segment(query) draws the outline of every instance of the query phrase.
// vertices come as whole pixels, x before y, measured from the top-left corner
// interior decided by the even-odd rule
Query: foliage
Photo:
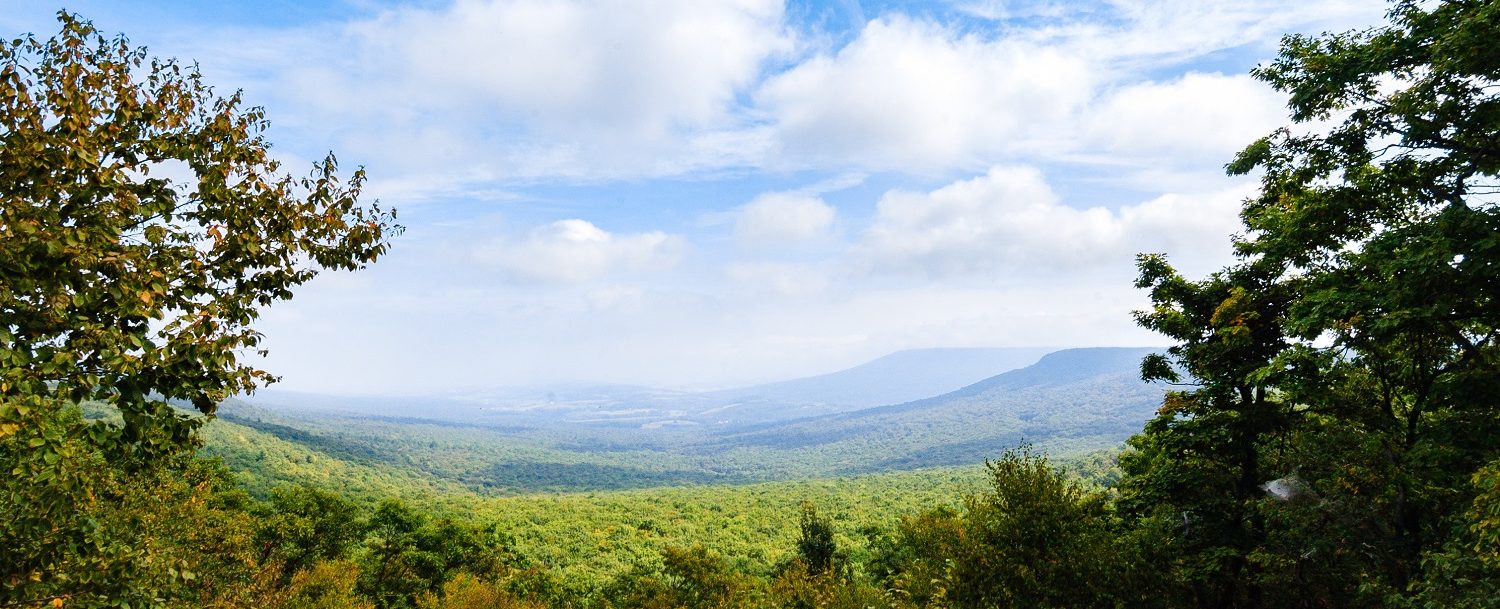
[[[1500,567],[1500,459],[1490,463],[1475,473],[1472,478],[1477,494],[1468,513],[1470,523],[1470,532],[1476,539],[1471,549],[1479,560],[1493,567]]]
[[[867,567],[872,577],[908,604],[918,607],[938,606],[946,599],[952,565],[948,559],[956,555],[966,542],[968,535],[964,521],[958,512],[947,508],[936,508],[902,518],[893,535],[876,530],[871,532],[876,538],[872,543],[875,547],[874,556]]]
[[[284,609],[373,609],[375,604],[355,592],[359,571],[357,566],[347,561],[328,561],[318,563],[310,568],[296,573],[274,603],[267,603],[268,606],[278,606]]]
[[[832,525],[827,519],[820,517],[814,504],[804,501],[801,506],[801,516],[799,524],[800,535],[797,541],[797,552],[809,575],[817,575],[834,572],[840,557],[835,539]]]
[[[283,577],[290,578],[293,574],[320,562],[345,558],[357,542],[362,541],[365,535],[365,523],[360,519],[358,509],[353,503],[330,491],[304,486],[280,487],[272,494],[269,509],[264,511],[258,519],[260,528],[256,535],[256,542],[263,548],[261,562],[274,560],[282,565]]]
[[[167,465],[146,470],[122,468],[106,459],[101,449],[85,436],[89,431],[116,429],[106,421],[85,422],[78,407],[68,407],[41,414],[34,425],[0,441],[0,463],[11,473],[0,481],[7,518],[0,522],[0,547],[5,549],[0,565],[0,600],[24,606],[56,600],[77,607],[113,607],[125,603],[146,606],[163,603],[200,607],[242,606],[273,586],[274,563],[261,562],[253,540],[257,529],[253,500],[237,487],[221,464],[179,456]],[[53,456],[34,460],[36,438],[51,438],[57,444],[42,448]]]
[[[417,609],[542,609],[545,605],[532,601],[520,600],[508,592],[500,584],[484,580],[468,574],[459,574],[444,584],[440,594],[426,593],[418,599]]]
[[[1153,308],[1138,315],[1139,322],[1178,341],[1165,358],[1147,358],[1146,377],[1191,380],[1193,389],[1172,394],[1123,459],[1120,506],[1144,528],[1166,533],[1172,549],[1158,563],[1176,578],[1183,604],[1227,607],[1446,604],[1468,602],[1456,590],[1490,590],[1496,577],[1458,553],[1477,490],[1469,483],[1481,466],[1500,456],[1493,440],[1500,432],[1500,319],[1492,305],[1500,259],[1500,213],[1491,197],[1500,192],[1500,55],[1482,41],[1500,37],[1500,12],[1492,1],[1433,2],[1394,2],[1386,27],[1340,34],[1287,37],[1278,58],[1254,74],[1288,95],[1293,125],[1252,144],[1228,166],[1231,173],[1261,172],[1261,191],[1241,210],[1245,233],[1235,242],[1240,261],[1203,281],[1187,281],[1155,254],[1140,258],[1141,287],[1151,288]]]
[[[323,267],[355,268],[383,252],[389,217],[353,206],[360,179],[336,180],[330,158],[305,182],[278,177],[259,139],[260,114],[212,96],[191,71],[154,61],[65,14],[60,38],[0,45],[1,144],[0,289],[0,365],[0,551],[0,606],[360,608],[465,607],[1252,607],[1495,607],[1500,580],[1500,320],[1493,303],[1500,265],[1500,96],[1500,8],[1492,1],[1398,2],[1383,29],[1285,39],[1280,58],[1255,73],[1290,96],[1295,126],[1250,145],[1228,169],[1261,172],[1262,192],[1245,204],[1238,262],[1199,281],[1183,277],[1159,254],[1137,259],[1153,305],[1136,319],[1176,343],[1141,364],[1144,378],[1178,384],[1121,456],[1087,454],[1068,475],[1028,446],[1005,451],[981,472],[951,469],[793,482],[536,495],[579,474],[610,486],[717,480],[814,472],[837,473],[967,459],[1010,440],[995,429],[1112,433],[1149,392],[1094,368],[1061,382],[1034,368],[942,398],[705,437],[667,433],[659,444],[612,444],[613,434],[521,435],[411,421],[299,419],[234,407],[200,430],[222,463],[194,455],[195,420],[166,402],[184,398],[199,407],[266,377],[236,360],[233,350],[254,346],[254,312]],[[924,438],[920,452],[868,433],[843,433],[867,425]],[[197,187],[148,176],[172,160],[187,163]],[[516,481],[536,483],[502,498],[484,492]],[[1055,409],[1098,401],[1105,415]],[[533,468],[505,479],[498,472],[521,463]],[[994,426],[963,426],[988,412]]]
[[[877,587],[869,583],[846,577],[832,571],[819,574],[812,574],[798,559],[773,580],[765,594],[770,606],[792,609],[868,609],[893,606],[890,599]]]
[[[710,609],[722,607],[747,606],[749,581],[745,575],[736,573],[726,561],[716,553],[702,546],[686,547],[666,547],[661,554],[662,567],[656,572],[644,565],[621,575],[603,594],[611,606],[659,609],[679,608],[688,609]]]
[[[128,442],[148,420],[176,418],[150,406],[164,399],[185,399],[207,413],[222,399],[274,378],[238,360],[239,351],[257,347],[261,338],[250,326],[265,305],[291,297],[290,289],[314,277],[321,268],[356,269],[380,256],[393,229],[391,214],[356,204],[364,174],[341,181],[331,155],[302,180],[283,175],[261,136],[267,123],[260,108],[244,108],[239,94],[218,98],[195,71],[131,47],[123,37],[107,39],[86,22],[61,12],[62,32],[50,41],[26,37],[0,45],[0,354],[0,392],[12,406],[44,398],[109,400],[123,412]]]
[[[370,503],[389,497],[408,499],[452,495],[461,489],[461,485],[437,479],[421,471],[388,463],[342,458],[318,444],[309,445],[275,434],[240,425],[223,416],[217,416],[198,431],[203,444],[200,454],[217,458],[237,473],[239,482],[252,496],[267,500],[277,488],[289,486],[307,486],[337,490],[349,498]],[[223,405],[220,412],[231,409],[231,405]]]
[[[965,517],[968,540],[953,556],[953,583],[948,594],[956,606],[982,607],[996,604],[1037,607],[1105,606],[1119,593],[1122,583],[1115,572],[1129,567],[1121,563],[1112,546],[1113,539],[1104,496],[1066,479],[1044,458],[1024,447],[1008,451],[997,460],[987,463],[991,487],[987,493],[969,498]]]
[[[154,567],[131,515],[118,510],[129,482],[108,466],[103,454],[85,436],[103,426],[86,426],[77,407],[56,406],[45,410],[14,409],[20,423],[0,438],[0,466],[6,473],[0,479],[0,532],[0,546],[4,551],[0,566],[0,604],[40,604],[57,598],[78,606],[100,606],[109,601],[141,602],[155,597],[155,588],[167,585],[171,575]]]
[[[215,525],[190,525],[192,517],[211,517],[202,506],[175,506],[141,489],[189,501],[198,495],[161,475],[182,473],[201,419],[182,414],[168,400],[186,400],[206,414],[231,393],[251,390],[273,377],[239,359],[261,341],[250,325],[264,308],[326,268],[357,269],[384,253],[394,215],[356,204],[363,174],[341,181],[331,155],[305,179],[290,178],[268,156],[263,112],[244,108],[239,95],[218,98],[193,69],[151,57],[122,38],[105,38],[90,24],[64,11],[56,38],[0,40],[0,464],[8,474],[0,490],[0,512],[9,515],[1,529],[0,604],[30,604],[52,600],[81,605],[147,605],[160,602],[173,587],[196,576],[172,550],[200,546],[156,526],[229,533]],[[107,401],[120,413],[120,424],[82,420],[73,404],[88,399]],[[244,561],[228,549],[207,561],[227,568]],[[182,546],[147,543],[164,535]]]
[[[1426,554],[1423,559],[1424,579],[1413,585],[1411,598],[1404,605],[1412,607],[1492,608],[1500,607],[1500,578],[1494,575],[1500,568],[1500,461],[1495,461],[1475,473],[1472,479],[1477,495],[1464,518],[1468,528],[1449,540],[1441,551]]]
[[[432,521],[398,500],[382,501],[369,518],[370,539],[367,543],[369,550],[363,558],[359,591],[375,600],[378,608],[413,607],[420,594],[437,592],[447,580],[459,573],[486,576],[496,575],[508,565],[503,540],[491,531],[480,526],[446,517]]]

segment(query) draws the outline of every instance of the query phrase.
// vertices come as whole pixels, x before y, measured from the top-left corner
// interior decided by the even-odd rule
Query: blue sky
[[[718,387],[830,371],[906,347],[1140,345],[1162,342],[1131,324],[1130,312],[1146,301],[1132,286],[1134,253],[1159,250],[1192,274],[1224,265],[1239,202],[1254,190],[1253,178],[1226,178],[1221,168],[1241,146],[1285,123],[1282,98],[1246,73],[1274,55],[1280,35],[1369,27],[1382,21],[1384,3],[1351,0],[818,2],[760,0],[623,2],[509,0],[262,2],[73,2],[67,8],[162,55],[197,62],[209,81],[267,108],[277,157],[298,168],[332,149],[345,167],[364,166],[370,174],[367,195],[397,208],[407,229],[386,259],[361,273],[323,275],[261,320],[272,355],[265,364],[289,389],[357,393],[405,393],[570,380]],[[53,32],[58,5],[0,0],[0,33]]]

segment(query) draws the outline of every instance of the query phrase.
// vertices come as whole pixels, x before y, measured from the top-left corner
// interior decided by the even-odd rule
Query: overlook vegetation
[[[362,174],[341,180],[331,155],[298,180],[267,158],[262,112],[215,95],[190,67],[154,59],[65,12],[56,38],[0,42],[0,467],[0,607],[897,607],[1493,607],[1500,603],[1500,321],[1494,302],[1500,259],[1500,2],[1395,2],[1383,28],[1284,40],[1280,56],[1254,74],[1288,96],[1292,125],[1250,144],[1227,168],[1261,177],[1261,191],[1243,205],[1236,263],[1201,279],[1182,276],[1162,253],[1140,255],[1138,284],[1153,302],[1136,320],[1173,341],[1166,350],[1071,350],[929,399],[781,417],[639,430],[656,421],[551,427],[436,418],[411,420],[253,407],[229,399],[272,378],[241,359],[261,341],[252,326],[262,310],[323,269],[356,269],[382,256],[398,227],[392,213],[358,203]],[[192,169],[187,183],[151,175],[169,161]],[[1118,373],[1138,361],[1142,383]]]
[[[587,425],[563,413],[551,422],[532,414],[507,418],[470,407],[449,406],[418,419],[229,402],[219,408],[219,419],[205,428],[206,454],[220,456],[236,470],[255,469],[260,460],[277,458],[267,443],[245,441],[247,428],[343,461],[421,472],[484,493],[618,489],[680,484],[734,483],[859,474],[949,465],[974,465],[1026,438],[1060,456],[1115,449],[1149,418],[1161,401],[1163,387],[1138,381],[1138,362],[1150,349],[1075,349],[1049,354],[1031,366],[1006,372],[949,393],[911,402],[820,416],[776,420],[768,413],[761,422],[722,423],[710,426],[652,427],[653,416],[692,417],[693,413],[645,414],[631,426],[612,420]],[[235,436],[219,433],[225,423],[234,423]],[[657,408],[648,403],[638,410]]]

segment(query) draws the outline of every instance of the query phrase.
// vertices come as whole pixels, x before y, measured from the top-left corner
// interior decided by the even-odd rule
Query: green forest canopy
[[[208,413],[219,399],[269,378],[234,355],[257,344],[256,313],[323,268],[354,268],[375,260],[396,228],[389,213],[356,204],[361,176],[339,181],[331,157],[303,181],[286,177],[265,156],[261,112],[212,95],[191,69],[155,60],[66,13],[57,38],[0,44],[0,461],[9,473],[0,485],[0,606],[519,607],[523,606],[1090,607],[1494,606],[1500,592],[1500,360],[1494,299],[1500,280],[1500,192],[1500,2],[1393,3],[1388,24],[1371,30],[1284,39],[1280,55],[1254,74],[1288,96],[1292,125],[1250,144],[1228,167],[1232,173],[1259,172],[1262,188],[1242,209],[1237,262],[1203,279],[1183,278],[1160,253],[1140,256],[1140,284],[1154,303],[1137,320],[1176,342],[1167,353],[1144,361],[1144,377],[1185,383],[1119,457],[1121,479],[1105,489],[1061,476],[1045,458],[1020,448],[989,463],[982,487],[951,506],[919,509],[891,524],[867,529],[858,555],[839,549],[840,534],[813,505],[788,510],[799,534],[774,563],[757,569],[703,543],[664,547],[591,585],[570,585],[545,558],[519,553],[513,536],[490,523],[389,499],[368,508],[314,487],[287,486],[262,502],[236,489],[230,473],[193,455],[196,421],[166,406],[165,398],[186,399]],[[189,164],[198,182],[185,185],[150,176],[151,165],[171,159]],[[119,421],[85,419],[76,402],[101,399],[120,411]]]

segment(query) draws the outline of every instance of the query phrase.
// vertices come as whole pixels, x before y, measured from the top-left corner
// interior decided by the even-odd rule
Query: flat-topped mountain
[[[945,394],[903,403],[761,426],[752,430],[724,435],[717,443],[722,451],[770,449],[833,466],[832,473],[853,473],[974,462],[989,458],[1023,440],[1063,447],[1096,448],[1114,445],[1137,432],[1159,407],[1166,387],[1139,380],[1140,359],[1156,350],[1149,348],[1087,348],[1063,350],[1047,355],[1031,366],[999,374]]]
[[[900,403],[946,393],[1000,373],[1030,365],[1054,348],[930,348],[899,351],[851,368],[827,374],[716,392],[710,394],[723,399],[838,405],[853,409]]]

